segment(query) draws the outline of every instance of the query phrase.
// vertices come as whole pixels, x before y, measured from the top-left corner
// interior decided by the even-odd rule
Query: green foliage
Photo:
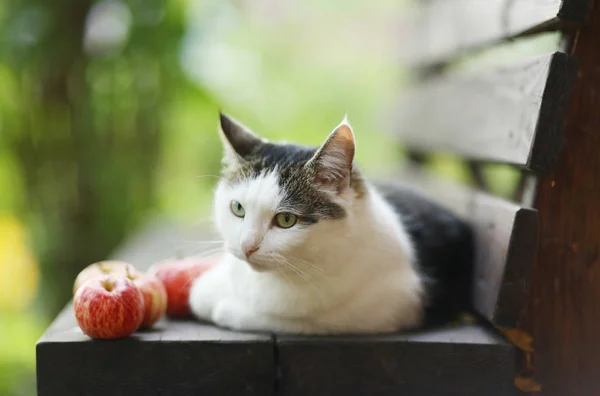
[[[44,327],[40,320],[32,313],[13,312],[0,312],[0,357],[0,394],[16,396],[25,395],[35,395],[35,382],[32,381],[31,374],[35,368],[35,360],[31,358],[34,357],[35,349],[34,341],[40,337]]]
[[[34,344],[45,325],[70,298],[72,282],[77,272],[89,263],[103,259],[136,227],[159,208],[158,183],[168,116],[173,110],[174,97],[183,89],[200,107],[211,106],[212,101],[199,87],[190,84],[181,70],[178,50],[185,28],[184,3],[143,0],[132,0],[124,4],[83,0],[23,0],[3,2],[0,6],[0,188],[0,210],[15,213],[26,223],[41,267],[42,282],[37,305],[29,312],[0,312],[0,395],[35,394],[35,383],[31,379],[34,368]],[[107,41],[101,34],[94,39],[85,33],[89,15],[112,11],[126,26],[123,37]],[[115,25],[101,32],[118,31]]]
[[[19,175],[0,173],[6,183],[12,183],[14,197],[7,199],[6,205],[20,210],[21,216],[28,220],[42,264],[44,302],[48,305],[48,314],[53,315],[69,298],[69,284],[78,270],[89,263],[106,257],[117,244],[157,206],[156,182],[164,129],[164,117],[174,93],[187,83],[178,64],[178,46],[184,31],[183,6],[159,1],[131,1],[126,4],[71,0],[50,3],[38,0],[7,3],[4,12],[3,72],[0,77],[8,82],[4,87],[6,100],[2,107],[3,161]],[[93,36],[88,18],[102,14],[121,20],[123,37]]]

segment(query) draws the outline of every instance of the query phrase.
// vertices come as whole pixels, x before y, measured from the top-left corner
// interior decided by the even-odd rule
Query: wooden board
[[[490,396],[512,395],[514,390],[512,383],[515,373],[515,349],[494,332],[479,325],[472,325],[402,334],[360,337],[299,337],[286,335],[270,336],[232,332],[192,321],[161,321],[153,331],[141,332],[127,339],[108,341],[93,341],[83,334],[76,325],[71,310],[68,305],[37,344],[37,383],[39,396],[100,395],[130,396],[175,395],[187,396],[196,395],[370,395],[480,395],[486,388]]]
[[[425,152],[450,152],[478,160],[513,164],[539,172],[550,170],[560,155],[565,109],[568,102],[575,71],[574,59],[565,54],[558,52],[528,60],[520,64],[502,67],[478,74],[462,74],[435,79],[415,87],[402,96],[394,108],[394,132],[410,150]]]
[[[412,186],[469,222],[474,229],[476,254],[475,259],[475,275],[473,294],[474,304],[477,311],[496,326],[510,328],[514,327],[521,316],[526,304],[530,280],[530,273],[537,249],[538,231],[538,215],[536,210],[520,206],[513,203],[407,167],[398,178],[404,183]]]
[[[150,396],[155,395],[305,395],[384,395],[407,391],[406,395],[475,395],[483,389],[493,389],[492,395],[510,395],[514,373],[514,348],[490,330],[478,325],[373,337],[306,337],[276,336],[233,332],[194,321],[161,320],[152,331],[139,332],[127,339],[107,341],[93,341],[83,334],[75,322],[72,306],[68,305],[37,343],[37,382],[39,396],[100,395]],[[135,262],[142,269],[155,260],[152,255],[166,256],[183,240],[196,239],[205,234],[200,230],[171,223],[158,223],[140,232],[115,253],[115,257]],[[334,374],[326,379],[327,371]],[[347,392],[355,388],[359,393]]]
[[[460,0],[432,0],[416,2],[417,6],[408,10],[399,23],[399,55],[406,64],[413,65],[441,62],[447,59],[483,45],[508,39],[520,35],[542,31],[557,30],[581,23],[586,19],[590,2],[586,0]]]
[[[554,172],[540,177],[535,202],[540,214],[540,250],[533,271],[533,281],[526,317],[519,323],[519,327],[533,338],[533,359],[525,362],[529,373],[541,388],[540,396],[600,396],[600,380],[597,372],[600,367],[600,238],[600,51],[600,1],[596,1],[588,24],[574,35],[570,44],[574,55],[578,60],[578,75],[574,87],[565,129],[565,147]]]
[[[515,356],[513,347],[482,327],[466,326],[453,329],[434,330],[420,334],[371,337],[367,340],[348,338],[316,338],[285,336],[277,336],[278,357],[281,378],[277,393],[284,396],[390,396],[394,395],[413,396],[435,395],[440,396],[501,396],[514,395]]]
[[[75,322],[70,304],[60,315],[37,344],[37,382],[39,396],[58,396],[81,395],[91,396],[212,395],[234,396],[247,395],[267,396],[273,394],[275,375],[273,339],[267,335],[257,335],[232,332],[190,321],[162,321],[151,331],[138,333],[126,339],[107,341],[95,341],[84,335]]]

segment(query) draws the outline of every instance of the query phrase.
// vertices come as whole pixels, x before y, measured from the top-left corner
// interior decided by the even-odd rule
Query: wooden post
[[[542,389],[532,394],[547,396],[600,396],[600,1],[596,1],[588,22],[572,36],[571,51],[578,63],[578,71],[567,116],[563,151],[555,172],[540,177],[535,206],[539,209],[541,225],[538,257],[533,269],[532,285],[526,314],[521,321],[521,328],[533,337],[533,376]]]

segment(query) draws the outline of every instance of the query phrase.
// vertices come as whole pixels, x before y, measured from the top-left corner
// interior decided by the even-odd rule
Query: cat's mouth
[[[230,251],[234,256],[240,260],[246,262],[254,271],[259,272],[265,272],[270,270],[272,268],[268,264],[258,258],[253,256],[249,258],[242,254],[236,251]]]
[[[266,264],[258,262],[255,260],[253,260],[245,259],[246,263],[254,270],[257,272],[265,272],[269,270],[270,268]]]

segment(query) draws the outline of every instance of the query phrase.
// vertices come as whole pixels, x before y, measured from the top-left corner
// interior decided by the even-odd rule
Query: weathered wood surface
[[[399,23],[399,53],[402,60],[410,65],[440,62],[471,49],[517,36],[541,31],[558,30],[581,23],[586,19],[590,2],[585,0],[434,0],[415,2],[416,6],[408,10]]]
[[[542,390],[533,394],[543,396],[600,396],[600,379],[598,375],[600,364],[600,103],[600,1],[596,1],[588,24],[580,29],[571,39],[572,55],[578,59],[578,72],[568,113],[565,131],[565,147],[554,172],[540,177],[535,202],[541,217],[540,248],[533,270],[533,283],[526,316],[520,323],[520,328],[533,336],[533,373]]]
[[[475,259],[475,278],[473,288],[473,297],[476,310],[498,327],[514,327],[521,316],[525,306],[529,288],[530,272],[536,254],[539,222],[537,211],[490,195],[429,174],[406,167],[398,179],[404,183],[410,185],[451,210],[469,222],[474,229],[476,254]]]
[[[438,78],[417,86],[402,95],[395,106],[394,131],[408,148],[414,151],[429,152],[441,151],[455,153],[477,160],[509,163],[540,172],[550,170],[560,154],[565,110],[575,69],[574,60],[565,54],[557,53],[534,58],[517,65],[507,66],[479,74],[462,74]]]
[[[514,395],[515,349],[494,332],[477,325],[422,331],[406,334],[365,337],[303,337],[284,335],[272,336],[232,332],[196,322],[163,320],[151,331],[138,333],[127,339],[108,341],[92,341],[77,327],[69,304],[37,344],[37,367],[38,395],[43,396],[98,395],[134,396],[169,395],[335,395],[437,395],[441,396],[464,395],[479,395],[486,389],[490,395]]]
[[[516,394],[513,383],[515,368],[514,348],[487,330],[477,327],[467,327],[434,331],[411,335],[372,337],[366,342],[360,339],[344,338],[317,338],[286,336],[277,336],[278,357],[280,372],[279,394],[283,396],[385,396],[389,395],[418,396],[430,395],[443,396],[504,396]]]
[[[437,395],[478,394],[474,393],[457,393],[458,389],[475,392],[486,387],[499,390],[492,395],[508,395],[514,372],[514,349],[494,333],[477,325],[415,332],[411,334],[368,337],[329,337],[326,346],[324,339],[307,337],[278,336],[232,332],[210,325],[192,321],[161,320],[152,331],[139,332],[127,339],[108,341],[95,341],[84,335],[77,326],[70,303],[45,333],[36,346],[38,391],[39,396],[100,395],[150,396],[155,395],[254,395],[303,394],[302,389],[314,390],[316,395],[347,395],[349,381],[342,374],[342,369],[348,369],[348,375],[355,375],[357,365],[367,357],[378,365],[353,378],[352,383],[360,390],[375,389],[374,393],[356,393],[374,395],[395,394],[399,391],[409,390],[418,395],[428,394],[431,389],[438,389]],[[201,227],[188,227],[170,223],[157,223],[142,230],[112,256],[132,262],[142,269],[157,261],[171,256],[182,249],[182,241],[192,242],[195,247],[186,253],[201,253],[194,241],[207,239]],[[327,380],[325,391],[319,391],[323,377],[310,377],[310,371],[297,364],[307,364],[334,370],[337,374]],[[334,355],[324,360],[321,351],[334,350]],[[334,356],[342,357],[349,366],[339,365]],[[475,368],[478,378],[474,382],[469,379]],[[312,345],[305,349],[300,347],[305,341]],[[438,382],[432,387],[432,378]],[[326,393],[332,389],[339,389],[332,393]],[[287,359],[298,354],[299,358]]]
[[[68,305],[37,344],[37,379],[39,396],[65,396],[76,395],[97,396],[206,395],[272,395],[274,389],[275,371],[274,348],[271,336],[237,333],[190,321],[160,321],[152,331],[138,332],[125,340],[93,341],[83,334],[77,325],[72,310],[72,306]]]

